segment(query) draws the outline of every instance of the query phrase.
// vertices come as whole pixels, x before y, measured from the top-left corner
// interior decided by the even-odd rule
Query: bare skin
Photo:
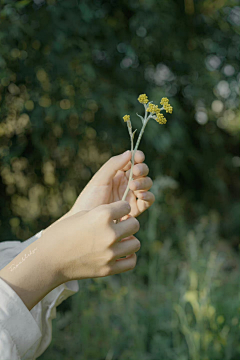
[[[89,182],[78,197],[70,211],[59,220],[74,214],[79,211],[92,209],[97,206],[110,203],[121,200],[127,185],[131,164],[131,153],[129,150],[128,153],[124,153],[110,158],[98,171]],[[137,150],[135,156],[135,164],[133,168],[133,179],[130,184],[130,190],[125,201],[128,201],[131,207],[130,217],[131,216],[137,217],[152,205],[155,200],[154,194],[149,191],[153,183],[150,177],[148,177],[149,169],[147,165],[143,162],[145,158],[143,151]]]
[[[11,286],[30,310],[53,289],[63,283],[71,280],[107,276],[131,270],[136,266],[137,257],[136,253],[140,248],[140,242],[134,235],[139,229],[139,222],[135,217],[139,215],[154,203],[154,196],[149,190],[152,185],[152,181],[147,175],[149,171],[147,165],[143,163],[144,155],[141,151],[137,151],[135,157],[135,164],[133,170],[134,178],[130,185],[130,190],[126,201],[120,201],[127,185],[129,173],[131,156],[130,152],[113,157],[102,166],[80,194],[70,211],[43,231],[42,236],[11,261],[7,266],[0,271],[0,277]],[[114,221],[118,219],[122,219],[118,224]]]
[[[53,289],[63,283],[71,280],[88,278],[101,277],[123,272],[133,269],[136,264],[136,253],[140,247],[140,241],[132,235],[139,230],[139,223],[137,219],[131,217],[117,224],[113,221],[130,213],[130,205],[125,201],[119,201],[114,203],[99,206],[92,210],[88,211],[79,212],[59,222],[53,224],[47,228],[42,236],[29,246],[0,271],[0,277],[13,288],[28,308],[30,310],[48,293]],[[26,258],[25,253],[32,255]],[[128,256],[127,258],[119,259],[124,256]],[[119,241],[124,238],[126,241]]]

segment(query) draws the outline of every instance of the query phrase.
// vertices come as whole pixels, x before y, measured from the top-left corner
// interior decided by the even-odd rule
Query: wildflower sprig
[[[137,140],[135,147],[133,142],[134,138],[134,135],[137,130],[132,133],[132,127],[130,117],[130,115],[123,116],[124,122],[128,123],[127,124],[129,133],[131,141],[131,150],[132,154],[131,163],[131,167],[129,179],[127,187],[121,200],[125,200],[129,190],[129,185],[132,179],[132,175],[134,163],[135,154],[138,148],[143,134],[146,126],[149,120],[152,119],[156,120],[160,125],[166,124],[167,120],[161,112],[163,109],[168,113],[172,113],[173,107],[169,103],[168,98],[164,97],[161,100],[159,104],[163,106],[159,108],[158,105],[153,104],[153,102],[148,100],[147,94],[141,94],[138,98],[139,103],[143,104],[145,109],[145,116],[143,117],[137,113],[137,114],[141,119],[142,123],[142,127]]]

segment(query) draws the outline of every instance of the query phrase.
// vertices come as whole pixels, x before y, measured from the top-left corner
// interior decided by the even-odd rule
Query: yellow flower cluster
[[[124,117],[123,115],[124,122],[126,122],[130,120],[130,115],[125,115]]]
[[[140,94],[138,98],[138,101],[142,104],[148,104],[146,111],[151,113],[151,118],[153,114],[157,116],[153,117],[159,124],[166,124],[167,120],[161,112],[161,109],[156,105],[151,102],[150,103],[146,94]],[[161,104],[167,113],[172,113],[173,109],[173,107],[169,104],[169,100],[167,97],[163,97],[161,100],[160,104]],[[130,115],[124,115],[123,118],[124,122],[128,122],[128,126],[130,126]]]
[[[160,124],[166,124],[167,121],[163,114],[161,113],[159,108],[158,105],[157,105],[150,103],[148,105],[147,111],[153,113],[151,114],[156,114],[156,118],[155,120]],[[168,100],[167,98],[163,98],[160,104],[163,105],[166,112],[170,112],[171,109],[169,107],[171,106],[168,104]],[[166,110],[166,106],[167,108],[169,111]]]
[[[160,109],[157,107],[159,106],[151,103],[148,104],[147,112],[156,113],[156,114],[160,113]]]
[[[138,101],[142,104],[147,104],[149,100],[148,99],[147,95],[145,94],[141,94],[140,96],[139,94]]]
[[[163,104],[163,106],[167,113],[172,113],[173,109],[173,108],[169,103],[169,99],[165,97],[163,97],[160,103],[162,106]]]
[[[166,124],[167,120],[166,119],[162,113],[158,113],[157,116],[156,121],[160,124]]]

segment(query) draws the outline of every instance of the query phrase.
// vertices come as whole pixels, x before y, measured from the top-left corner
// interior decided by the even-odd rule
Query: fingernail
[[[124,156],[130,155],[129,154],[130,151],[128,150],[124,152],[123,155]]]

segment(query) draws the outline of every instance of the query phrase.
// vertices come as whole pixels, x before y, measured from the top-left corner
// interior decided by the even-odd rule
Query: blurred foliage
[[[142,245],[134,272],[113,277],[82,282],[80,293],[73,298],[70,315],[67,310],[60,315],[59,321],[71,325],[55,325],[55,339],[43,358],[68,359],[223,359],[237,359],[239,355],[239,311],[237,282],[240,208],[239,201],[239,144],[240,122],[239,98],[240,78],[240,9],[238,0],[193,1],[153,0],[113,0],[23,1],[0,0],[0,144],[1,240],[14,239],[26,239],[49,225],[70,209],[79,193],[91,177],[110,156],[126,150],[130,146],[127,129],[121,117],[127,113],[131,115],[134,127],[139,128],[139,120],[135,113],[144,110],[137,100],[139,94],[144,93],[157,104],[164,95],[168,97],[174,109],[164,127],[153,121],[148,126],[140,146],[145,153],[157,200],[153,208],[140,218],[141,228],[139,235]]]
[[[149,360],[187,360],[238,359],[240,354],[239,335],[240,330],[239,281],[239,260],[234,251],[219,238],[219,216],[213,211],[199,219],[190,231],[181,217],[175,229],[180,245],[180,251],[176,250],[170,237],[163,238],[157,231],[157,215],[161,214],[153,208],[150,211],[151,219],[145,229],[141,233],[143,241],[137,266],[131,276],[124,274],[112,277],[79,281],[80,290],[71,300],[71,309],[57,314],[57,318],[53,323],[53,339],[49,349],[40,358],[44,360],[53,359],[60,360],[64,359],[79,360],[87,359],[126,360],[132,359]],[[157,204],[160,205],[161,200],[157,199]]]

